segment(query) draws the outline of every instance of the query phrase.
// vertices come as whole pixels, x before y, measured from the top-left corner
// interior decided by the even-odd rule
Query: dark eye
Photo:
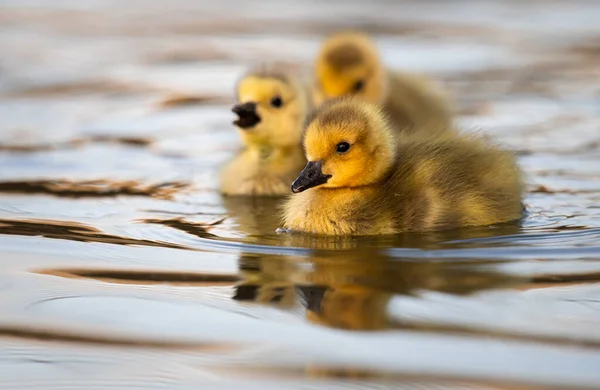
[[[359,80],[355,82],[353,86],[353,91],[356,92],[360,92],[364,87],[364,82],[363,80]]]
[[[350,146],[350,144],[346,142],[341,142],[336,145],[336,152],[341,153],[345,153],[349,150]]]
[[[282,101],[281,97],[277,96],[271,99],[270,103],[273,107],[278,108],[282,106],[283,105],[283,101]]]

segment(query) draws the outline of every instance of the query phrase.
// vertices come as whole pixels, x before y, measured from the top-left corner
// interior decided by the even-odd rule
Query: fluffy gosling
[[[358,96],[371,102],[381,104],[392,121],[393,126],[405,135],[435,135],[452,133],[451,119],[452,117],[451,106],[448,99],[438,86],[424,76],[405,72],[387,70],[382,63],[379,53],[373,41],[363,34],[352,32],[343,32],[331,36],[322,45],[315,64],[315,85],[313,95],[314,103],[319,104],[329,99],[351,95]]]
[[[499,149],[482,139],[473,137],[422,138],[412,137],[402,140],[389,124],[379,106],[358,99],[344,99],[323,105],[307,127],[304,142],[308,163],[292,185],[293,195],[284,203],[283,224],[288,230],[327,235],[373,235],[442,230],[470,226],[495,224],[520,219],[523,210],[521,201],[523,188],[521,174],[513,154]]]
[[[239,118],[233,122],[237,127],[244,147],[223,169],[220,176],[220,190],[225,195],[266,196],[277,196],[289,193],[289,184],[296,176],[306,162],[301,146],[301,135],[308,108],[308,98],[304,87],[298,79],[278,66],[263,66],[253,69],[240,80],[237,86],[237,103],[232,110]]]

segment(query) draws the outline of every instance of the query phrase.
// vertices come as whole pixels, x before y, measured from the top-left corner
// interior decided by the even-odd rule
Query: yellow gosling
[[[519,219],[522,214],[522,197],[523,185],[520,172],[513,154],[499,149],[481,138],[463,136],[440,138],[400,137],[391,129],[382,110],[378,106],[359,99],[344,99],[327,103],[318,110],[306,130],[304,142],[308,163],[292,185],[293,195],[284,203],[283,226],[289,230],[326,235],[375,235],[405,232],[442,230],[468,226],[495,224]]]
[[[275,196],[289,193],[289,184],[303,167],[306,161],[301,146],[301,135],[308,108],[308,99],[304,86],[293,76],[285,71],[279,66],[263,66],[253,69],[241,79],[237,87],[237,98],[239,103],[231,110],[239,116],[234,123],[237,127],[244,147],[224,168],[221,173],[220,188],[223,195]]]
[[[329,99],[351,95],[358,96],[371,102],[381,104],[390,118],[394,127],[404,134],[435,135],[453,133],[451,124],[452,118],[451,106],[448,98],[438,86],[424,76],[410,73],[387,70],[382,63],[379,53],[373,41],[363,34],[352,32],[334,34],[324,42],[318,55],[315,66],[315,85],[313,93],[313,99],[317,105]]]

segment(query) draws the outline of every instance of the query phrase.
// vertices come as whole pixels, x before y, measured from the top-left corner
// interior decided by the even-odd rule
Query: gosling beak
[[[246,102],[246,103],[234,105],[232,109],[233,112],[238,115],[239,118],[232,123],[242,129],[248,129],[253,127],[261,121],[261,118],[257,115],[256,110],[256,102]]]
[[[292,193],[299,193],[310,188],[326,183],[331,176],[332,175],[324,175],[322,172],[322,161],[310,161],[301,172],[294,182],[292,183],[291,187]]]

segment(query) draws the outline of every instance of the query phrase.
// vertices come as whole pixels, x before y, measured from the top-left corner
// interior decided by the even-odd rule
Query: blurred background
[[[600,129],[600,4],[590,0],[288,1],[0,0],[0,389],[195,389],[201,387],[225,389],[385,389],[598,389],[600,374]],[[377,239],[318,239],[275,234],[274,200],[230,201],[217,194],[218,169],[240,147],[231,112],[235,83],[247,67],[258,62],[281,61],[308,72],[323,37],[342,29],[357,29],[373,35],[388,67],[426,73],[450,91],[462,130],[486,133],[517,153],[528,180],[527,216],[521,225],[471,231]]]

